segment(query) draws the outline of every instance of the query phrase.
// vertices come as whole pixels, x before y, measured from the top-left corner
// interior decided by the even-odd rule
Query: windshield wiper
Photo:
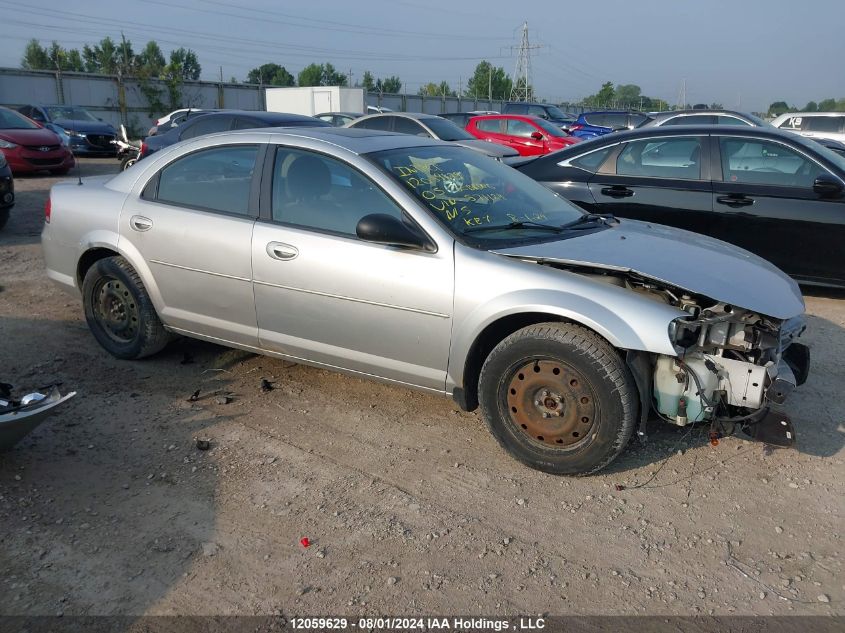
[[[539,229],[548,230],[559,233],[566,229],[562,226],[549,225],[531,221],[515,221],[507,224],[472,226],[463,232],[468,233],[505,230],[534,229]]]
[[[611,214],[606,214],[586,213],[575,220],[567,223],[561,226],[561,230],[578,230],[592,228],[601,223],[609,225],[620,221]]]

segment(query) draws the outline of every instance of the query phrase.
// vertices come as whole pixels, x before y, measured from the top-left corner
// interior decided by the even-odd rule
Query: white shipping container
[[[347,88],[336,86],[315,86],[311,87],[266,88],[266,110],[272,112],[281,112],[305,115],[311,116],[327,112],[344,112],[365,113],[364,92],[363,88]]]

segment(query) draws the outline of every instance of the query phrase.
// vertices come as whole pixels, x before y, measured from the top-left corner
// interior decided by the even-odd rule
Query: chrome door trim
[[[240,281],[251,282],[251,279],[204,270],[170,263],[154,259],[150,259],[148,262],[170,267],[189,271],[202,273],[213,276],[236,280]]]
[[[378,302],[357,298],[322,292],[262,281],[253,280],[254,284],[320,296],[348,301],[353,302],[405,311],[440,318],[449,319],[451,315],[435,312],[420,309]]]

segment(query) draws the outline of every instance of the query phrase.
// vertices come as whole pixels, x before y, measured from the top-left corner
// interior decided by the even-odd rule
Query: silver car
[[[771,443],[790,444],[794,432],[788,417],[776,408],[806,375],[809,359],[803,346],[792,341],[803,332],[803,300],[796,283],[764,260],[722,242],[668,227],[587,214],[521,173],[475,151],[426,138],[346,128],[266,129],[202,136],[165,149],[120,175],[54,185],[42,238],[49,277],[80,297],[94,339],[118,359],[137,359],[159,352],[176,334],[450,396],[466,411],[479,406],[493,435],[515,458],[534,468],[557,474],[590,474],[611,463],[636,431],[644,436],[650,416],[675,425],[706,424],[714,438],[737,429]]]

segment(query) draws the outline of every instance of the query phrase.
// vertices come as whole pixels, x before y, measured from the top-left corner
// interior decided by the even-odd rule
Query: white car
[[[772,125],[780,129],[795,132],[807,137],[817,139],[829,139],[845,143],[845,112],[799,112],[797,113],[784,113],[772,121]]]

